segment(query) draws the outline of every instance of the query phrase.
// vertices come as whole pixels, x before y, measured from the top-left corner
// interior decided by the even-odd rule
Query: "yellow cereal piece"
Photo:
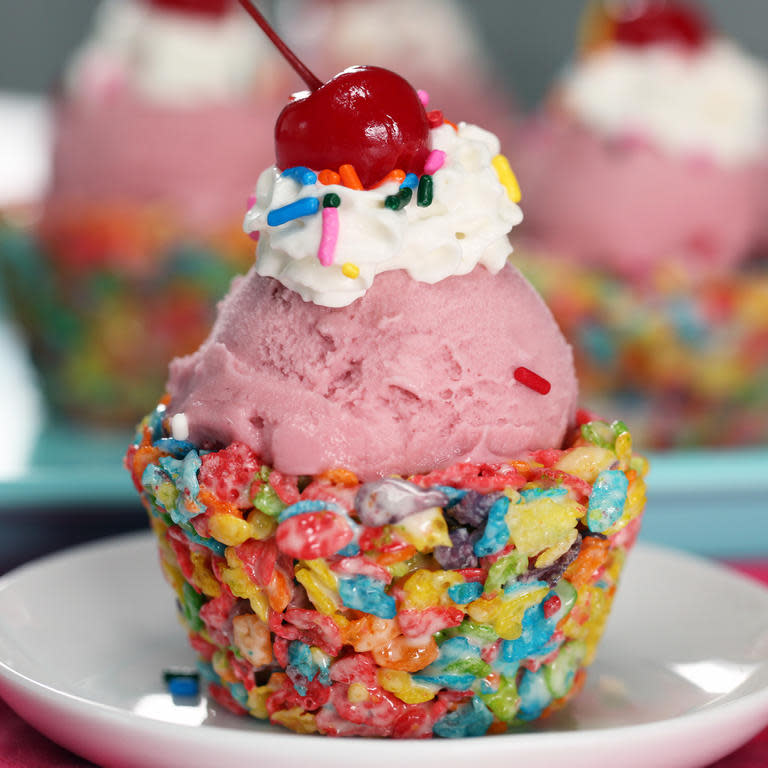
[[[631,459],[632,449],[632,442],[631,433],[627,431],[620,434],[616,437],[614,448],[615,454],[620,461],[626,463]]]
[[[300,560],[297,567],[306,568],[316,575],[320,583],[333,590],[337,590],[338,586],[338,579],[335,573],[329,567],[326,561],[321,558],[310,560]]]
[[[221,592],[220,584],[207,564],[207,558],[202,552],[191,550],[190,557],[194,570],[192,579],[195,585],[206,595],[213,598],[218,597]]]
[[[368,700],[370,695],[368,690],[362,683],[354,682],[349,685],[347,693],[348,700],[353,703],[362,703]]]
[[[183,602],[183,586],[186,581],[180,569],[163,557],[160,562],[165,577],[167,581],[174,590],[180,600]]]
[[[558,543],[543,551],[536,559],[535,564],[535,568],[544,568],[554,563],[555,561],[569,550],[575,541],[578,535],[575,527]]]
[[[286,676],[284,673],[273,673],[266,685],[253,687],[248,693],[247,708],[252,716],[259,719],[269,719],[269,714],[266,707],[266,699],[273,693],[281,688]]]
[[[228,513],[212,514],[209,520],[209,528],[211,536],[229,547],[237,547],[251,537],[251,527],[247,521],[234,515]]]
[[[439,690],[439,686],[426,684],[414,683],[410,674],[405,671],[392,669],[380,668],[378,672],[378,681],[382,688],[390,692],[406,704],[419,704],[433,699]]]
[[[498,154],[493,158],[492,163],[500,182],[506,188],[509,198],[515,203],[521,202],[522,194],[518,181],[510,166],[509,162],[506,156],[502,154]]]
[[[448,587],[463,581],[463,577],[458,573],[451,571],[430,571],[426,569],[419,569],[412,574],[403,585],[405,596],[405,607],[417,610],[423,610],[429,607],[442,604],[453,604],[447,594]]]
[[[420,552],[432,552],[436,546],[451,546],[452,544],[441,508],[434,507],[409,516],[393,527],[412,545]]]
[[[178,495],[178,491],[174,484],[170,482],[165,482],[160,485],[155,493],[155,498],[159,505],[161,506],[166,510],[170,510],[174,508]]]
[[[484,624],[489,624],[493,622],[498,614],[501,607],[502,598],[498,596],[491,599],[481,597],[465,606],[465,611],[473,621]]]
[[[228,547],[226,551],[226,559],[229,567],[222,569],[222,579],[228,585],[235,596],[249,600],[253,611],[260,619],[266,623],[268,619],[269,603],[267,597],[259,587],[251,581],[245,573],[241,562],[232,548]]]
[[[306,712],[302,707],[298,706],[287,710],[279,710],[273,713],[271,717],[271,722],[279,724],[297,733],[304,734],[314,733],[318,731],[314,713]]]
[[[570,499],[559,500],[543,497],[530,502],[510,505],[505,518],[513,541],[518,551],[530,557],[550,548],[558,546],[576,526],[579,519],[585,515],[585,509],[575,501]]]
[[[261,540],[266,539],[273,535],[278,525],[278,521],[274,518],[265,514],[257,509],[253,509],[247,517],[247,521],[250,527],[251,537],[257,540]]]
[[[234,683],[239,682],[237,678],[232,671],[225,651],[218,650],[214,652],[211,662],[214,670],[224,682]]]
[[[518,590],[511,595],[499,598],[500,604],[498,612],[493,621],[493,626],[497,634],[505,640],[513,640],[519,638],[522,632],[522,618],[527,609],[543,600],[549,591],[549,587],[530,587],[532,588]]]
[[[359,276],[360,272],[359,268],[356,264],[349,262],[345,262],[342,267],[342,274],[347,277],[351,279],[355,279]]]
[[[573,449],[565,454],[554,466],[556,468],[592,483],[603,469],[607,469],[616,461],[615,453],[607,449],[594,445],[585,445]]]
[[[322,613],[333,616],[343,607],[339,596],[335,589],[327,586],[327,584],[321,576],[308,568],[297,568],[295,574],[295,578],[304,587],[309,599],[317,610]]]

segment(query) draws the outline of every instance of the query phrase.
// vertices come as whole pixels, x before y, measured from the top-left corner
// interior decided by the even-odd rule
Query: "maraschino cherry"
[[[233,5],[232,0],[144,0],[155,7],[182,13],[193,13],[211,16],[222,16],[231,9]]]
[[[709,35],[709,26],[707,21],[699,10],[686,3],[660,0],[644,0],[637,11],[635,5],[631,6],[631,13],[614,13],[614,40],[621,44],[639,46],[660,43],[676,44],[687,48],[694,49],[701,47]]]
[[[238,0],[245,10],[251,15],[306,83],[310,90],[295,95],[290,103],[285,106],[277,119],[275,134],[277,165],[282,169],[303,165],[315,170],[336,169],[345,164],[353,165],[362,184],[366,188],[374,185],[394,169],[421,174],[428,151],[429,125],[424,107],[418,94],[407,81],[392,71],[378,67],[360,66],[352,67],[338,74],[325,83],[316,78],[285,44],[248,0]]]

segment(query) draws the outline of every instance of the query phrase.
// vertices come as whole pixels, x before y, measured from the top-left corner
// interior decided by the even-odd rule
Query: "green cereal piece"
[[[506,722],[512,721],[515,717],[518,711],[520,703],[520,698],[513,680],[501,674],[498,691],[488,694],[479,694],[480,697],[493,714],[500,720]]]
[[[526,571],[528,563],[528,558],[518,551],[514,550],[510,553],[500,558],[493,563],[489,569],[487,578],[484,587],[484,593],[489,594],[498,590],[504,585]]]
[[[155,501],[162,506],[165,510],[169,510],[175,507],[178,494],[178,490],[172,482],[167,482],[158,487],[155,493]]]
[[[267,483],[263,483],[252,499],[253,506],[260,511],[265,514],[272,517],[277,517],[286,506],[279,497],[276,491]]]
[[[186,580],[183,585],[183,599],[181,602],[181,609],[187,624],[192,631],[197,632],[201,631],[205,626],[199,615],[200,608],[205,604],[206,600],[205,596],[197,592]]]
[[[479,658],[466,658],[460,659],[449,664],[444,669],[444,673],[449,674],[470,674],[479,678],[484,678],[492,672],[490,665]]]
[[[611,449],[615,443],[615,440],[618,433],[614,430],[612,426],[602,421],[592,421],[581,425],[581,433],[583,438],[589,442],[599,447],[607,449]]]
[[[475,622],[470,619],[465,619],[458,628],[457,634],[480,641],[483,645],[492,644],[498,639],[498,635],[492,626]]]
[[[614,420],[610,425],[613,430],[616,437],[617,437],[624,433],[629,432],[629,429],[625,423],[621,420]]]
[[[572,641],[563,645],[554,661],[544,666],[543,670],[545,682],[553,698],[557,699],[566,695],[571,688],[576,670],[580,665],[586,654],[586,647],[582,641]]]

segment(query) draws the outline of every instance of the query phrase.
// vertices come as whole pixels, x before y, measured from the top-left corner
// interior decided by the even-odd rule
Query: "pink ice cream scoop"
[[[513,458],[528,450],[560,446],[569,425],[573,423],[578,393],[571,350],[541,298],[515,269],[507,265],[495,276],[481,266],[466,275],[431,284],[415,281],[402,271],[380,273],[364,297],[343,308],[330,308],[307,302],[275,280],[258,275],[255,270],[237,281],[222,304],[210,337],[196,353],[172,362],[169,382],[170,414],[185,413],[190,439],[197,445],[215,447],[241,440],[282,472],[308,475],[337,467],[349,468],[363,480],[385,475],[418,473],[462,461],[489,462]],[[547,395],[538,390],[525,369],[551,385]]]
[[[522,130],[510,156],[524,190],[526,218],[520,232],[554,253],[566,253],[579,262],[608,268],[627,278],[641,280],[672,259],[693,275],[725,273],[743,259],[753,239],[758,213],[760,175],[753,166],[728,167],[702,157],[672,156],[647,142],[613,141],[562,117],[543,116]]]

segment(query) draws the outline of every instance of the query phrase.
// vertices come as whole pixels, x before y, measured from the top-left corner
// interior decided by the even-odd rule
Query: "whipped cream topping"
[[[682,52],[677,48],[659,45],[647,47],[615,46],[592,53],[566,74],[562,83],[562,99],[566,109],[590,128],[612,138],[633,138],[652,142],[669,153],[706,156],[726,165],[735,165],[752,160],[763,154],[768,146],[768,75],[763,64],[726,40],[714,40],[695,52]]]
[[[511,199],[491,162],[499,153],[499,140],[492,134],[474,125],[460,123],[457,130],[446,123],[430,132],[431,149],[446,153],[443,165],[432,174],[434,192],[431,205],[419,206],[415,199],[398,211],[385,207],[385,198],[398,193],[400,185],[392,181],[372,190],[354,190],[341,185],[304,184],[272,167],[260,175],[253,205],[245,216],[244,229],[248,234],[260,233],[255,270],[261,275],[273,277],[307,301],[330,307],[346,306],[365,294],[378,273],[402,268],[415,280],[433,284],[450,276],[467,274],[480,264],[495,274],[503,267],[512,249],[506,236],[522,219],[522,211]],[[327,194],[337,194],[341,201],[334,218],[338,217],[338,236],[328,264],[323,266],[318,255],[325,225],[322,202]],[[268,224],[269,212],[306,198],[320,199],[320,210],[273,227]]]
[[[269,73],[276,58],[262,32],[237,7],[220,18],[157,8],[136,0],[108,0],[98,10],[91,36],[76,54],[65,74],[65,86],[70,94],[96,98],[129,88],[148,100],[179,105],[209,100],[224,100],[239,97],[254,89],[257,80],[269,78]]]

